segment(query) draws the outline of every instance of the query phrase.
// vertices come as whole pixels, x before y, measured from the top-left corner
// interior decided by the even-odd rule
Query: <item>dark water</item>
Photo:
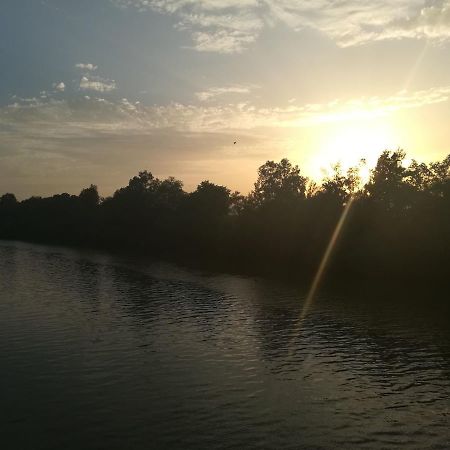
[[[450,336],[447,309],[436,309],[434,299],[424,295],[420,304],[409,307],[384,295],[375,300],[369,291],[346,300],[328,295],[317,299],[306,318],[300,322],[304,292],[274,283],[234,276],[209,276],[170,267],[57,248],[0,242],[0,449],[155,449],[290,448],[295,449],[450,448]]]

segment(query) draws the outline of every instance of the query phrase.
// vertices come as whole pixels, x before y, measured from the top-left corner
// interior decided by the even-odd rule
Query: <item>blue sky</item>
[[[450,84],[450,5],[449,1],[375,0],[368,2],[352,0],[95,0],[2,0],[0,22],[0,191],[14,191],[18,196],[45,195],[65,191],[75,193],[88,184],[95,182],[106,196],[140,170],[149,169],[159,177],[174,175],[184,180],[188,190],[205,178],[247,192],[254,180],[257,167],[266,160],[286,156],[299,165],[307,175],[318,178],[322,169],[339,160],[348,165],[365,156],[371,162],[385,148],[404,147],[410,156],[426,161],[443,157],[449,152],[450,142],[448,131]]]

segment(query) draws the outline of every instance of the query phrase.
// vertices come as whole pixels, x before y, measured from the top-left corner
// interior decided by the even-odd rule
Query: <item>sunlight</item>
[[[359,165],[361,159],[365,160],[366,164],[362,166],[360,171],[362,182],[366,182],[370,175],[370,169],[373,168],[379,155],[383,150],[388,149],[397,148],[396,139],[389,123],[359,121],[361,122],[337,126],[327,130],[320,139],[319,146],[320,149],[314,159],[312,170],[317,177],[321,178],[325,170],[327,174],[332,164],[340,162],[344,171],[350,167]]]
[[[304,302],[299,316],[294,328],[294,330],[291,341],[298,335],[313,303],[326,271],[327,267],[347,219],[348,214],[354,201],[354,197],[351,197],[346,204],[338,221],[316,272],[307,295]],[[294,346],[291,344],[289,353],[291,357],[295,350]]]
[[[352,196],[348,201],[344,208],[337,224],[334,230],[320,264],[314,278],[300,314],[299,323],[301,323],[306,316],[314,299],[323,277],[331,256],[336,245],[354,200]]]

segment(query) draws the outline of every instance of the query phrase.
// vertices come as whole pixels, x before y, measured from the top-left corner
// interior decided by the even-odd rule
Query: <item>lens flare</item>
[[[352,196],[348,201],[344,208],[325,251],[306,298],[295,328],[295,332],[293,336],[297,335],[301,328],[303,322],[311,307],[315,297],[332,254],[343,228],[350,210],[354,201]],[[291,350],[292,352],[292,345]]]

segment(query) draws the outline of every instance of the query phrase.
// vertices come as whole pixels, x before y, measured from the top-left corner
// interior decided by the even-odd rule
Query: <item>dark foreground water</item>
[[[0,241],[0,449],[220,449],[224,448],[361,449],[369,448],[450,449],[450,339],[448,309],[436,307],[434,299],[424,294],[418,305],[362,291],[352,299],[324,295],[316,300],[305,319],[301,321],[304,292],[274,283],[234,276],[210,276],[165,266],[83,252]]]

